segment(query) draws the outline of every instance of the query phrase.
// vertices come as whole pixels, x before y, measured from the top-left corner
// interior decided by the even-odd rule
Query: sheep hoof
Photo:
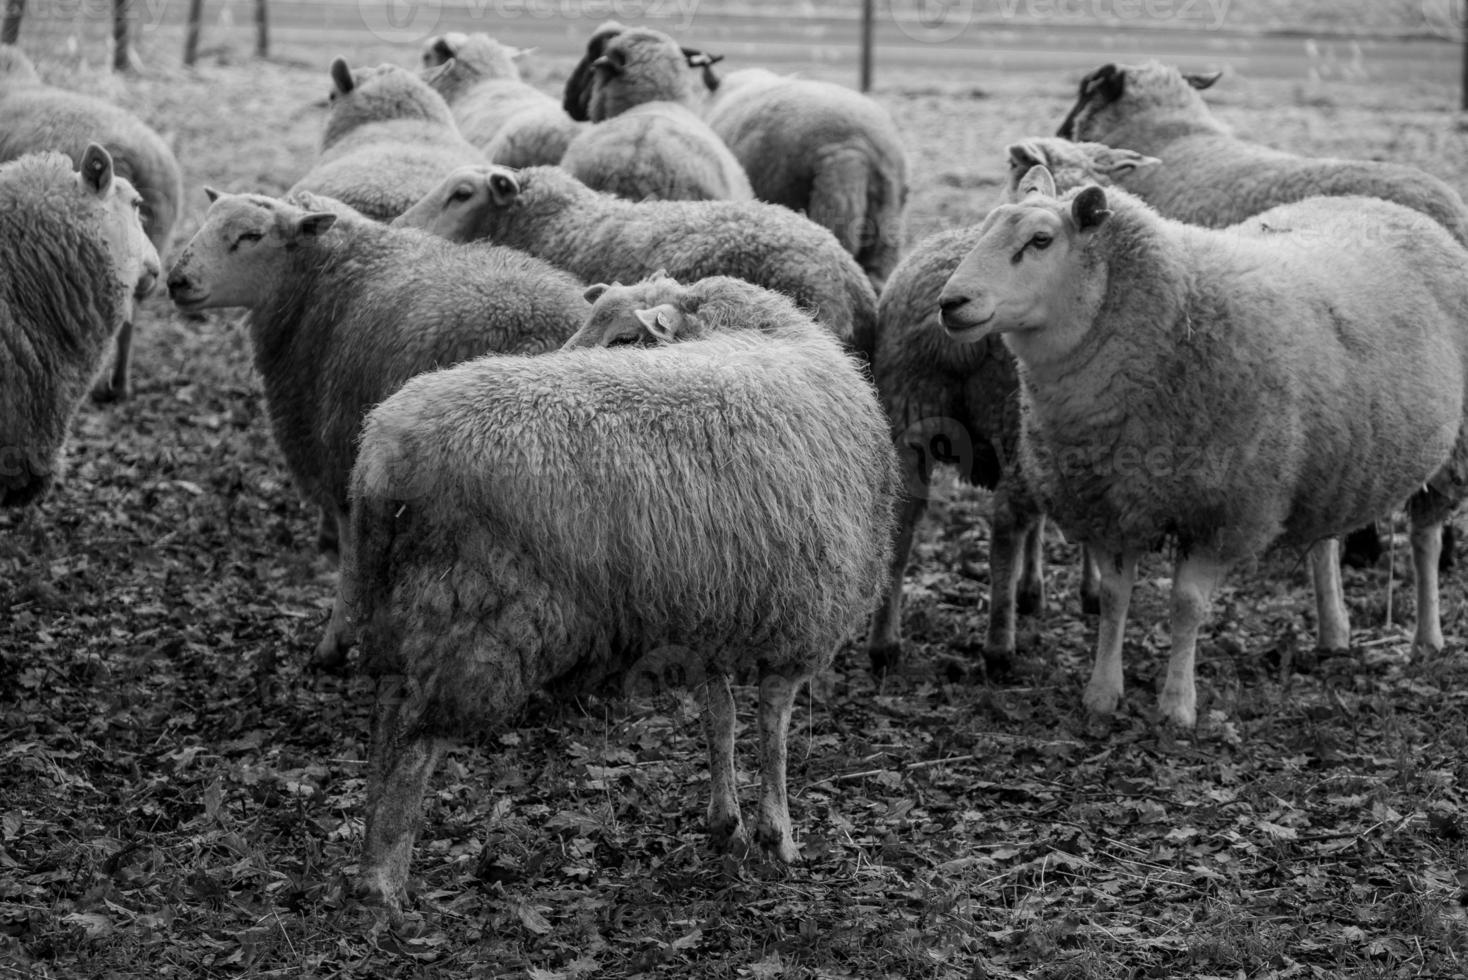
[[[984,668],[987,678],[992,681],[1007,678],[1012,675],[1014,666],[1014,652],[1013,645],[996,647],[986,647],[983,653]]]
[[[1411,658],[1416,659],[1420,658],[1429,659],[1435,657],[1443,652],[1445,645],[1440,634],[1435,637],[1431,636],[1419,636],[1414,638],[1411,651]]]
[[[719,826],[710,825],[710,835],[715,849],[743,861],[752,850],[752,843],[741,821],[737,817],[732,821],[725,821]]]
[[[343,674],[347,673],[348,652],[349,646],[341,642],[335,633],[329,632],[318,645],[308,664],[309,669],[320,673]]]
[[[130,392],[126,386],[114,387],[109,379],[98,383],[91,389],[90,396],[94,404],[105,404],[118,403],[128,400],[130,396]]]
[[[1034,585],[1022,585],[1016,593],[1016,610],[1019,615],[1031,616],[1043,611],[1046,599],[1044,587],[1035,583]]]
[[[380,913],[379,919],[375,926],[380,926],[384,918],[389,927],[395,931],[401,930],[405,922],[403,907],[404,895],[385,890],[380,883],[365,876],[358,878],[353,889],[354,897],[364,905],[376,907]]]
[[[870,644],[868,648],[870,667],[872,674],[879,677],[896,670],[902,662],[904,654],[901,640]]]
[[[1191,729],[1196,725],[1196,706],[1183,696],[1164,690],[1159,698],[1158,707],[1161,714],[1165,720],[1182,728]]]
[[[1083,615],[1094,616],[1099,616],[1101,611],[1101,604],[1099,595],[1082,593],[1080,605]]]
[[[763,852],[784,865],[795,865],[801,862],[800,850],[794,842],[788,830],[772,827],[759,827],[758,836]]]
[[[1092,684],[1087,687],[1083,697],[1083,705],[1090,713],[1101,716],[1109,716],[1114,714],[1120,702],[1121,694],[1119,690],[1104,689]]]

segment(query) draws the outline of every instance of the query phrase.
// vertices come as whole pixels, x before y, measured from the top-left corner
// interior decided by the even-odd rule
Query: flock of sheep
[[[719,75],[715,58],[652,30],[599,27],[559,102],[519,80],[515,53],[483,35],[444,34],[425,45],[422,71],[331,63],[332,98],[320,159],[285,197],[219,193],[165,280],[178,311],[244,307],[276,442],[299,487],[322,509],[321,546],[339,552],[340,585],[315,662],[341,669],[351,648],[376,682],[360,885],[399,916],[424,793],[445,739],[511,719],[535,690],[619,682],[652,664],[704,682],[710,773],[709,831],[720,846],[797,859],[786,795],[786,735],[797,692],[869,615],[868,654],[880,670],[901,658],[901,585],[936,435],[958,435],[972,446],[961,477],[994,490],[988,658],[997,666],[1014,654],[1016,615],[1044,603],[1041,536],[1047,516],[1086,548],[1081,604],[1102,617],[1087,708],[1111,713],[1122,697],[1121,637],[1140,555],[1173,548],[1172,653],[1160,707],[1177,724],[1195,723],[1194,646],[1214,589],[1231,566],[1277,543],[1310,550],[1322,647],[1349,645],[1337,539],[1406,503],[1411,518],[1419,649],[1441,649],[1437,581],[1444,521],[1468,490],[1468,209],[1448,185],[1405,165],[1298,157],[1237,139],[1213,118],[1199,92],[1217,80],[1158,65],[1106,66],[1087,76],[1059,134],[1010,145],[1008,184],[986,221],[908,245],[901,229],[908,177],[899,133],[877,103],[839,86],[748,70]],[[0,47],[1,171],[0,505],[27,505],[53,481],[67,426],[115,335],[118,365],[98,394],[124,398],[132,304],[153,287],[179,206],[179,167],[157,136],[116,108],[42,85],[20,52]],[[758,682],[761,791],[752,833],[736,800],[732,680]]]

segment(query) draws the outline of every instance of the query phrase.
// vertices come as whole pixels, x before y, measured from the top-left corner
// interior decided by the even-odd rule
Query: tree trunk
[[[0,27],[0,43],[7,44],[15,44],[17,40],[26,0],[8,0],[5,5],[3,23]]]
[[[132,0],[114,0],[113,15],[113,70],[117,72],[126,72],[132,69],[129,46],[129,10]]]
[[[267,0],[256,0],[255,16],[256,34],[256,56],[262,59],[269,57],[268,18]]]
[[[196,63],[200,38],[203,7],[203,0],[190,0],[186,30],[184,55],[183,62],[186,67],[193,67]]]

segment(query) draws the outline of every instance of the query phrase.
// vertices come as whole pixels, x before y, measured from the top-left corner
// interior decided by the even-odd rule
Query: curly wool
[[[28,155],[0,168],[0,345],[0,504],[17,507],[41,496],[54,480],[70,422],[100,365],[110,341],[127,314],[133,284],[120,281],[103,238],[101,205],[77,190],[77,171],[65,155],[50,152]]]
[[[728,276],[713,276],[685,285],[665,275],[656,275],[633,285],[611,285],[596,298],[585,323],[567,343],[565,348],[607,346],[601,341],[639,312],[662,306],[672,307],[677,313],[676,341],[698,340],[710,334],[743,330],[774,336],[799,336],[821,329],[786,296]],[[634,324],[649,346],[654,340],[639,324]]]
[[[419,200],[456,167],[486,162],[482,153],[460,135],[446,102],[424,81],[400,66],[383,64],[375,68],[359,68],[352,71],[353,87],[349,93],[334,92],[323,140],[322,154],[315,166],[290,189],[334,197],[379,222],[392,220]]]
[[[1238,138],[1212,114],[1202,96],[1177,69],[1155,62],[1137,66],[1109,66],[1122,74],[1122,96],[1111,102],[1101,90],[1082,96],[1068,121],[1072,139],[1097,141],[1161,158],[1165,166],[1136,172],[1118,183],[1170,218],[1207,227],[1225,227],[1272,207],[1319,195],[1336,196],[1362,195],[1392,201],[1434,218],[1462,244],[1468,245],[1468,209],[1459,193],[1441,180],[1413,166],[1389,162],[1300,156]]]
[[[530,694],[552,681],[613,674],[633,656],[664,645],[684,646],[693,665],[735,673],[758,664],[762,671],[801,678],[826,664],[884,582],[895,467],[885,422],[857,365],[824,333],[812,332],[796,340],[735,333],[663,348],[565,351],[535,358],[489,357],[414,380],[370,414],[352,484],[356,563],[344,569],[343,592],[362,623],[369,671],[404,674],[424,691],[428,709],[418,721],[426,731],[456,735],[511,721]]]
[[[594,191],[557,168],[536,167],[513,174],[519,191],[509,205],[485,207],[470,235],[526,251],[567,270],[587,282],[637,281],[659,270],[684,283],[716,275],[734,276],[786,295],[843,341],[872,332],[877,300],[865,275],[829,232],[786,209],[755,201],[664,201],[632,202]]]

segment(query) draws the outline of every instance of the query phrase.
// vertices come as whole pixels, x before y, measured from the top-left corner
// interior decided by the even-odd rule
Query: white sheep
[[[427,83],[403,67],[388,64],[353,70],[339,57],[329,66],[333,85],[320,160],[290,189],[323,195],[343,202],[375,220],[389,221],[406,210],[458,166],[486,162],[483,154],[460,135],[447,104]]]
[[[892,670],[902,659],[901,619],[904,575],[916,526],[926,511],[933,465],[938,460],[958,465],[960,479],[993,491],[989,556],[990,603],[984,661],[991,673],[1007,671],[1016,648],[1015,615],[1039,611],[1045,604],[1042,513],[1017,466],[1020,425],[1018,382],[1012,355],[997,337],[973,345],[954,342],[941,328],[938,298],[946,281],[982,236],[983,224],[938,233],[917,244],[896,268],[880,298],[871,370],[891,424],[909,493],[899,506],[889,593],[874,612],[868,634],[868,652],[874,672]],[[1093,143],[1078,144],[1052,137],[1027,140],[1007,147],[1009,170],[1001,202],[1016,200],[1021,179],[1035,165],[1047,166],[1063,190],[1091,183],[1107,184],[1158,162],[1150,157]],[[1093,563],[1082,560],[1082,609],[1097,611],[1096,577]]]
[[[663,201],[633,202],[592,190],[557,167],[537,167],[517,171],[485,165],[461,169],[401,217],[398,222],[429,230],[455,241],[485,239],[539,256],[587,282],[619,281],[634,282],[660,270],[685,283],[716,275],[734,276],[786,295],[844,342],[874,333],[876,300],[866,276],[828,231],[782,207],[754,201]]]
[[[701,99],[684,51],[668,35],[649,29],[628,29],[606,36],[599,55],[590,61],[590,72],[572,76],[585,82],[584,98],[574,101],[592,123],[570,143],[559,164],[590,187],[633,200],[750,200],[754,195],[743,167],[720,138],[695,112]]]
[[[131,317],[135,299],[150,291],[160,271],[158,256],[140,221],[142,197],[125,178],[115,175],[109,151],[94,142],[83,151],[79,170],[60,152],[30,154],[0,166],[0,351],[0,494],[0,506],[19,507],[40,499],[56,478],[69,425],[117,330]]]
[[[564,349],[665,344],[701,339],[715,333],[740,330],[781,337],[821,328],[799,311],[789,297],[729,276],[711,276],[686,285],[660,272],[633,285],[598,283],[588,288],[583,297],[593,304],[585,322],[565,344]]]
[[[467,34],[452,32],[429,39],[423,50],[424,77],[449,105],[463,137],[482,150],[488,161],[512,167],[557,164],[584,125],[569,118],[556,99],[522,80],[516,61],[525,52],[505,46],[484,33]]]
[[[1138,173],[1120,183],[1123,188],[1143,198],[1165,216],[1208,227],[1225,227],[1277,205],[1317,195],[1363,195],[1394,201],[1435,218],[1461,243],[1468,245],[1468,209],[1458,191],[1416,167],[1392,162],[1299,156],[1239,138],[1213,116],[1200,92],[1212,86],[1222,74],[1183,74],[1176,68],[1152,62],[1138,66],[1107,64],[1081,79],[1079,98],[1060,127],[1059,136],[1129,148],[1160,158],[1167,165],[1153,172]],[[1373,563],[1382,551],[1374,525],[1353,532],[1346,546],[1355,563]],[[1453,550],[1450,542],[1443,552],[1444,568],[1451,566]],[[1451,543],[1452,524],[1446,528]]]
[[[0,163],[46,149],[66,153],[78,167],[87,149],[94,142],[108,149],[115,174],[129,181],[143,199],[142,219],[149,238],[160,257],[167,252],[182,200],[181,168],[171,148],[159,134],[132,113],[101,99],[44,85],[30,60],[19,48],[0,44]],[[100,401],[126,399],[129,394],[133,324],[130,318],[116,334],[116,354],[112,373],[99,379],[92,396]]]
[[[177,308],[187,312],[226,307],[247,308],[256,367],[262,378],[275,440],[302,491],[335,520],[342,549],[347,547],[348,483],[362,420],[368,410],[413,376],[490,352],[538,352],[558,348],[579,326],[586,312],[582,283],[545,263],[510,249],[482,245],[457,246],[420,232],[381,225],[337,202],[299,192],[293,202],[262,196],[211,193],[204,223],[169,274],[168,287]],[[339,668],[353,639],[344,629],[339,606],[316,653],[317,666]]]
[[[1018,360],[1024,405],[1023,466],[1048,515],[1094,552],[1101,569],[1101,622],[1095,666],[1084,697],[1088,709],[1109,714],[1121,700],[1123,625],[1140,555],[1169,542],[1178,553],[1172,588],[1172,653],[1159,705],[1165,717],[1185,726],[1195,722],[1194,646],[1214,590],[1230,566],[1271,546],[1309,547],[1409,500],[1417,591],[1416,647],[1442,648],[1436,569],[1442,520],[1468,489],[1468,437],[1463,424],[1468,376],[1468,253],[1436,222],[1398,204],[1362,197],[1318,198],[1276,208],[1227,230],[1202,229],[1165,219],[1128,193],[1089,185],[1058,200],[1050,173],[1037,167],[1021,187],[1034,193],[989,215],[981,240],[942,290],[943,323],[955,341],[973,344],[998,331]],[[1319,588],[1321,548],[1311,548]]]
[[[703,111],[704,118],[745,169],[756,198],[804,213],[812,220],[831,230],[868,274],[879,294],[897,263],[904,244],[904,216],[908,187],[908,163],[900,134],[888,111],[873,99],[835,83],[778,75],[760,68],[738,70],[720,78],[707,68],[704,75],[713,89]]]
[[[379,678],[369,754],[361,886],[398,916],[427,785],[444,739],[485,733],[512,722],[531,695],[549,684],[576,691],[598,680],[626,680],[639,657],[661,669],[665,683],[706,681],[705,721],[710,763],[709,829],[715,843],[739,854],[749,847],[735,786],[733,675],[758,675],[761,791],[752,842],[786,863],[797,859],[786,795],[786,736],[796,694],[813,673],[826,666],[882,586],[896,471],[885,422],[859,366],[822,330],[809,328],[796,338],[729,332],[666,347],[571,350],[534,357],[488,357],[412,380],[368,416],[352,486],[353,562],[343,565],[342,592],[362,635],[365,668]]]

